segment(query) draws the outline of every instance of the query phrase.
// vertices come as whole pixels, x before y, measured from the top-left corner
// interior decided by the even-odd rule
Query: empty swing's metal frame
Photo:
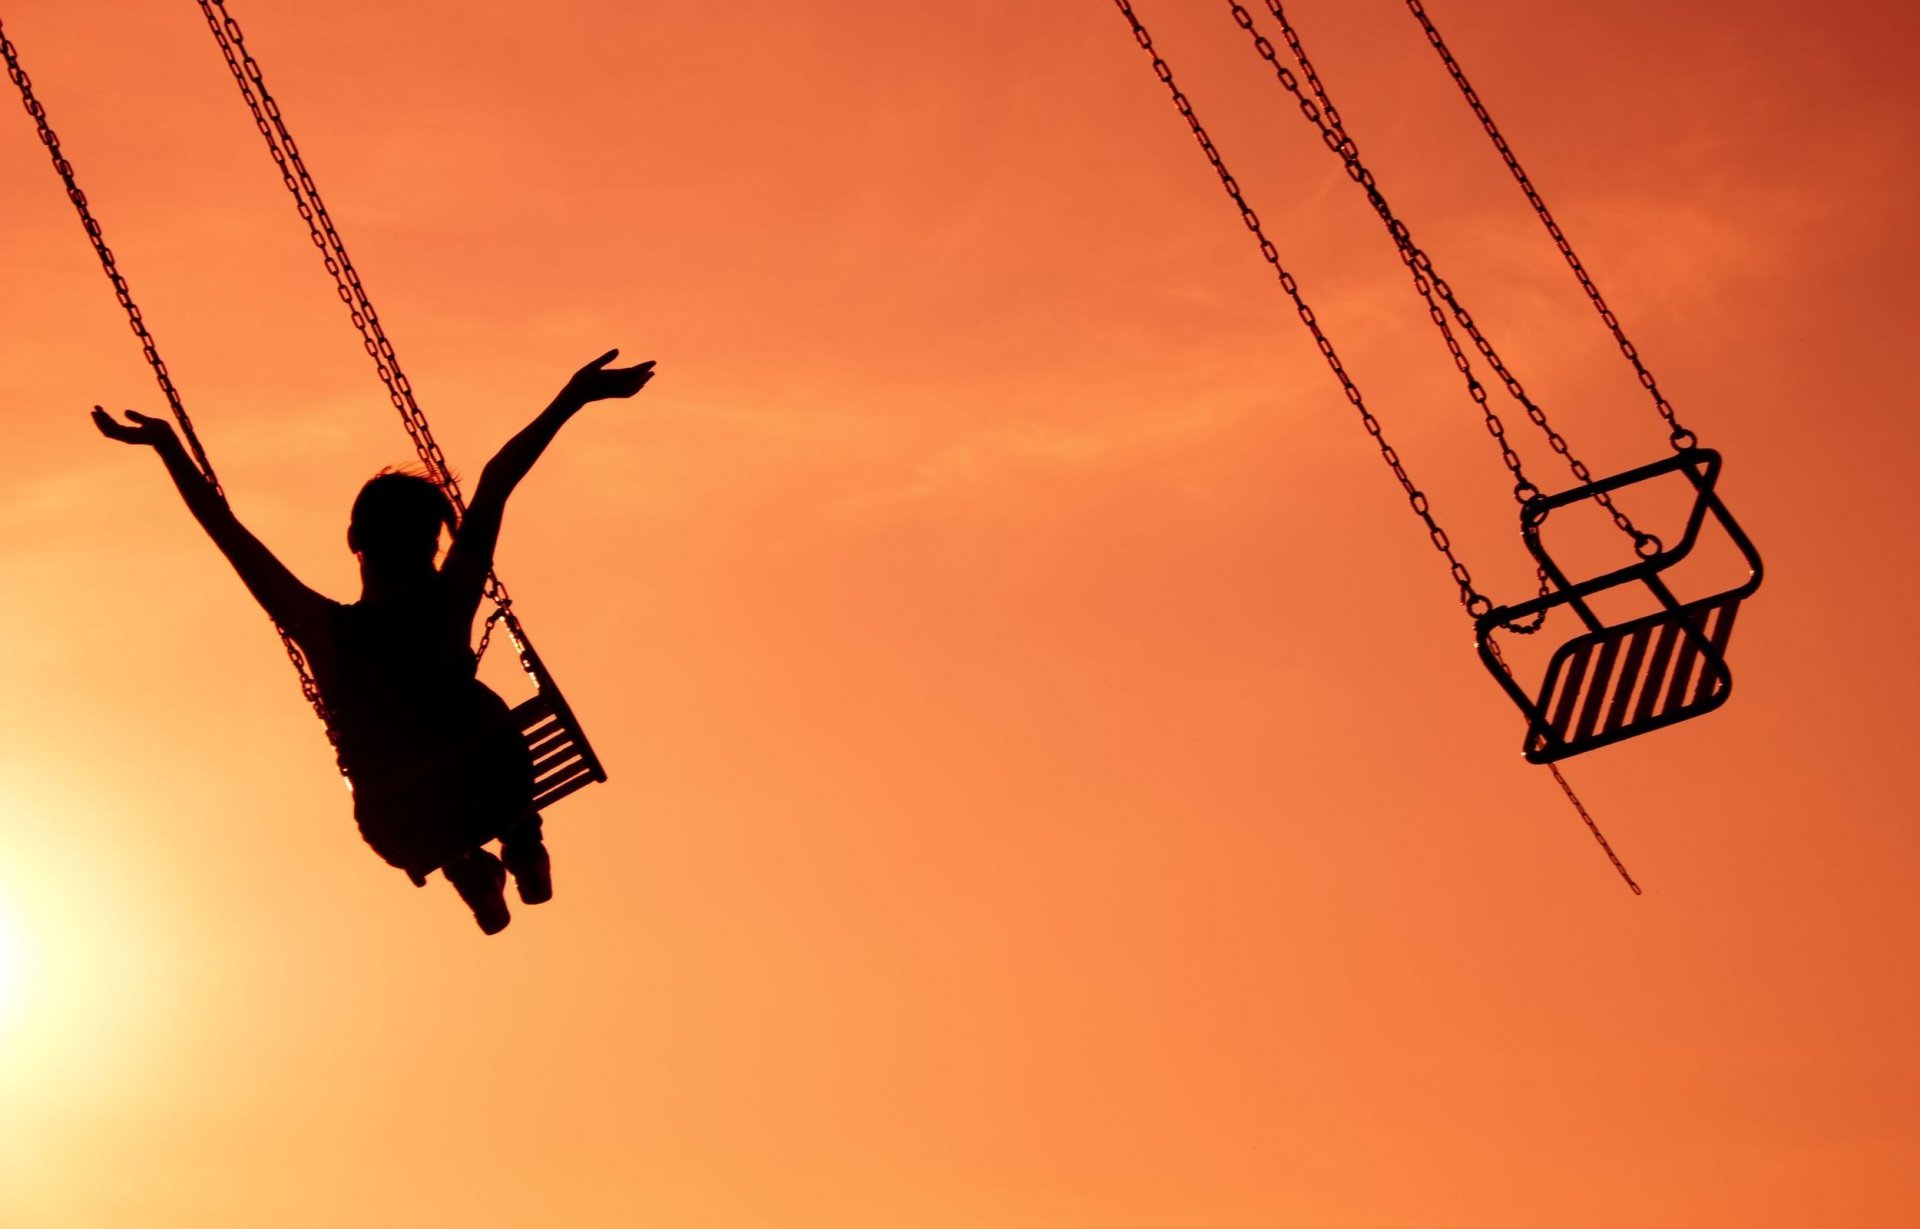
[[[1727,701],[1733,683],[1724,653],[1739,603],[1757,589],[1764,573],[1758,552],[1715,492],[1722,460],[1714,450],[1691,446],[1663,460],[1555,494],[1535,496],[1521,509],[1521,530],[1526,546],[1552,583],[1549,594],[1490,610],[1474,620],[1481,660],[1528,719],[1522,754],[1531,763],[1553,762],[1711,712]],[[1641,537],[1638,562],[1578,583],[1572,583],[1541,541],[1542,529],[1552,511],[1674,473],[1682,474],[1694,489],[1694,498],[1679,540],[1669,548],[1649,535]],[[1504,627],[1563,607],[1570,608],[1589,629],[1559,647],[1549,662],[1537,694],[1529,694],[1513,676],[1493,638]],[[1682,602],[1661,575],[1691,554],[1709,515],[1724,530],[1750,570],[1744,583],[1704,598]],[[1603,592],[1634,583],[1644,585],[1660,606],[1653,614],[1608,624],[1588,601]]]

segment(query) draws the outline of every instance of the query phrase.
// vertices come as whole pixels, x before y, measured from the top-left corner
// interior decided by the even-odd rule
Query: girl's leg
[[[488,935],[496,934],[508,925],[510,918],[504,896],[506,873],[499,858],[484,849],[475,848],[446,863],[443,872],[473,913],[480,928]]]
[[[542,818],[539,812],[530,810],[523,818],[502,833],[501,846],[506,869],[512,873],[521,900],[528,905],[547,902],[553,895],[549,854],[542,840]]]

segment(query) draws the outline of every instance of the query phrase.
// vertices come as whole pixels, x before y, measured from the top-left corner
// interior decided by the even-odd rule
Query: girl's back
[[[417,875],[436,868],[453,855],[494,838],[527,815],[533,788],[530,758],[504,701],[475,677],[475,663],[466,641],[472,611],[439,572],[403,590],[331,608],[331,646],[314,667],[354,792],[356,817],[364,837],[387,861]]]

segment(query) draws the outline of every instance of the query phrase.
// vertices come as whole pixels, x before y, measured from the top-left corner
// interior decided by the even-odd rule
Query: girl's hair
[[[422,555],[430,562],[437,551],[440,527],[444,525],[450,533],[457,529],[457,514],[451,499],[437,482],[424,474],[386,469],[365,483],[352,506],[349,529],[356,550],[363,555],[385,560],[399,560]]]

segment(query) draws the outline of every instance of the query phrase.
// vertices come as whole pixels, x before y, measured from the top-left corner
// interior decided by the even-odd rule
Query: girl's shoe
[[[529,840],[509,840],[501,842],[506,869],[512,873],[520,900],[529,905],[543,903],[551,899],[553,892],[549,853],[537,833]]]
[[[506,871],[499,859],[483,848],[463,855],[444,867],[443,872],[473,913],[476,921],[484,933],[490,935],[498,933],[510,923],[510,917],[504,897]]]

